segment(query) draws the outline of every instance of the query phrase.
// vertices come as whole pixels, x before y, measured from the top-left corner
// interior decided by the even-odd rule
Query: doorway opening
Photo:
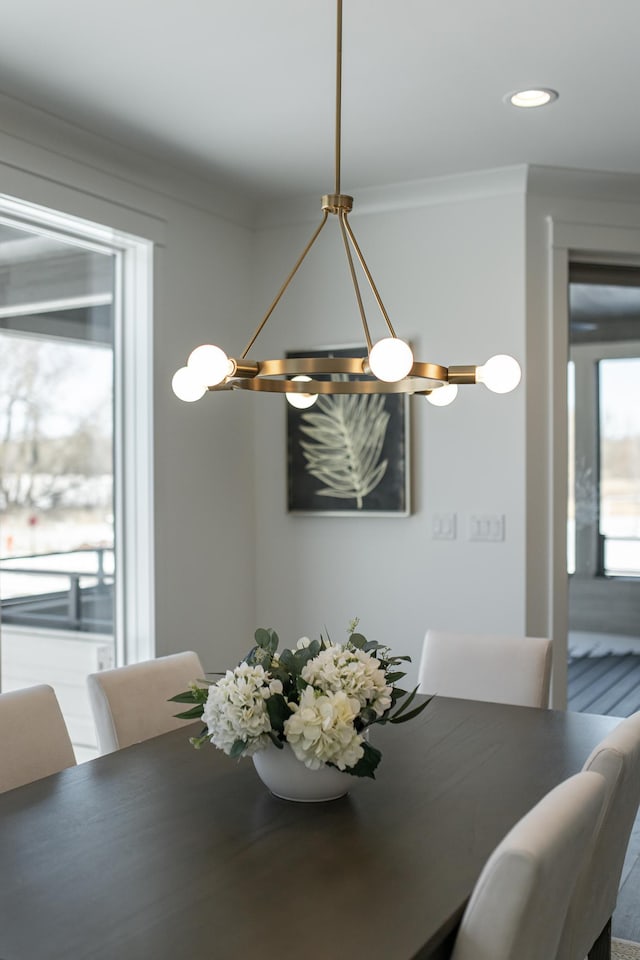
[[[569,273],[569,309],[570,333],[568,383],[569,486],[567,545],[567,566],[569,574],[569,709],[626,717],[640,708],[640,272],[639,268],[572,262]]]

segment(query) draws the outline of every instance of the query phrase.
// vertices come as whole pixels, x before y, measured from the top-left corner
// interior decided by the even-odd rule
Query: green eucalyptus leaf
[[[414,699],[417,693],[418,687],[417,687],[407,695],[407,698],[404,702],[399,708],[394,717],[401,715],[410,705]]]
[[[284,697],[280,694],[272,694],[266,701],[266,706],[272,729],[279,733],[284,733],[284,724],[291,714],[291,711]]]
[[[297,672],[295,656],[291,650],[287,648],[282,651],[279,657],[280,665],[287,673],[291,674]]]
[[[229,755],[232,758],[236,758],[241,756],[246,748],[247,744],[245,740],[236,740],[232,746]]]
[[[352,768],[347,768],[345,772],[358,777],[367,777],[375,779],[375,770],[380,762],[382,755],[380,751],[366,741],[363,742],[364,754],[357,763]]]
[[[279,642],[279,638],[276,632],[272,629],[258,628],[255,632],[255,638],[257,646],[266,651],[271,657],[276,652]]]
[[[290,681],[289,671],[283,668],[282,664],[278,665],[272,662],[269,672],[273,678],[281,681],[284,688],[288,685]]]
[[[176,695],[172,697],[168,698],[168,702],[191,703],[197,702],[195,694],[193,690],[189,690],[182,693]]]
[[[198,704],[190,709],[190,710],[180,713],[173,715],[177,718],[187,720],[198,719],[202,717],[204,708],[202,704]]]
[[[390,722],[395,723],[401,723],[414,718],[420,714],[428,705],[433,698],[431,695],[426,701],[422,703],[417,707],[407,713],[403,713],[403,715],[398,718],[397,713],[394,717],[390,718]]]
[[[395,672],[386,674],[386,684],[392,684],[406,676],[406,672]]]
[[[349,642],[354,646],[362,650],[367,642],[365,637],[359,633],[352,633],[349,638]]]
[[[303,648],[294,652],[295,672],[297,674],[301,673],[304,666],[320,652],[319,647],[319,641],[313,641],[309,647]],[[318,648],[314,648],[314,644],[318,644]]]
[[[407,713],[405,712],[414,699],[417,693],[418,687],[416,687],[396,713],[390,718],[390,722],[395,723],[411,719],[420,714],[433,699],[433,695],[428,696],[420,705]]]

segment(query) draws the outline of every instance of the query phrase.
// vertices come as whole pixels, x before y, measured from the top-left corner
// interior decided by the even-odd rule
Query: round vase
[[[282,750],[272,745],[256,753],[252,757],[255,768],[261,780],[276,797],[287,800],[302,802],[318,802],[336,799],[345,795],[349,791],[351,776],[334,767],[324,766],[317,770],[311,770],[298,760],[288,744],[284,744]]]

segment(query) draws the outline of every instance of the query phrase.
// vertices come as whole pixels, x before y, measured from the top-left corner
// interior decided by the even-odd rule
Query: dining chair
[[[179,705],[167,702],[169,698],[185,690],[190,682],[204,678],[204,672],[198,655],[190,650],[175,654],[91,674],[87,678],[89,698],[94,719],[100,752],[104,754],[159,735],[184,725],[184,721],[174,717]]]
[[[424,640],[418,674],[419,693],[436,694],[445,696],[537,707],[548,707],[551,664],[551,642],[548,638],[465,634],[429,629]]]
[[[452,960],[549,960],[555,956],[565,920],[568,903],[584,859],[589,839],[599,819],[606,792],[604,779],[594,772],[581,772],[558,785],[516,824],[491,854],[476,883],[462,919],[451,956]]]
[[[605,778],[607,791],[601,819],[593,839],[591,854],[586,862],[571,899],[566,922],[557,956],[558,960],[607,960],[611,950],[611,918],[615,908],[626,851],[640,801],[640,711],[620,723],[590,754],[583,769],[597,772]]]
[[[76,765],[76,760],[70,738],[55,692],[51,686],[42,684],[0,694],[0,793],[18,787]]]

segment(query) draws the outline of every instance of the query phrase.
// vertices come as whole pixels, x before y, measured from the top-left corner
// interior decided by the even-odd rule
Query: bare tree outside
[[[102,345],[0,333],[0,488],[1,556],[7,557],[94,545],[112,545],[112,349]]]

